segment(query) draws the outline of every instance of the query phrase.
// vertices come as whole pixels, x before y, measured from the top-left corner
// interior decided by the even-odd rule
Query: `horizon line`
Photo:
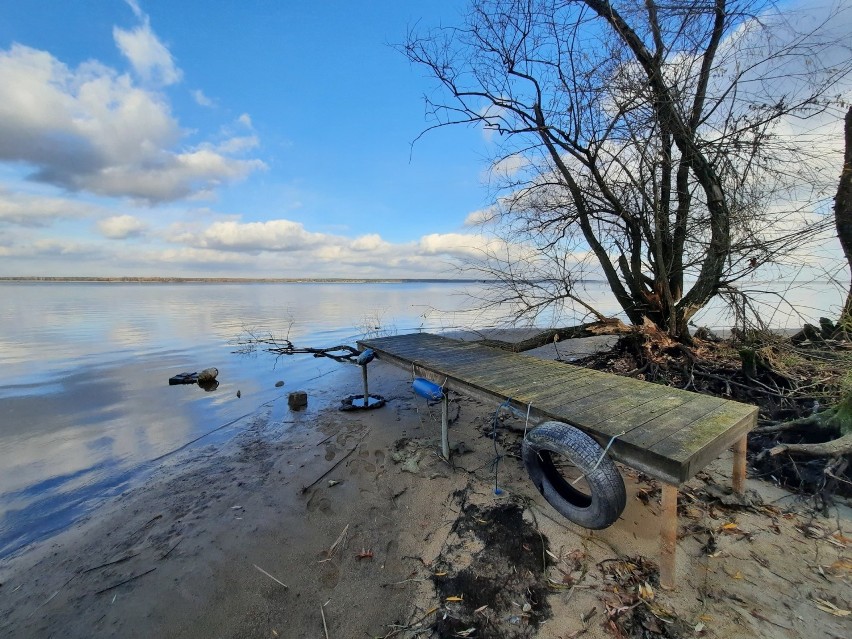
[[[468,278],[351,278],[325,277],[272,278],[252,277],[196,277],[174,276],[0,276],[0,282],[119,282],[163,283],[161,282],[191,283],[195,282],[226,283],[380,283],[432,282],[437,283],[470,283],[487,281],[482,279]]]

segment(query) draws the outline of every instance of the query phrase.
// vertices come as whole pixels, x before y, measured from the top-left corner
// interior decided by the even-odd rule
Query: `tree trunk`
[[[852,274],[852,107],[850,107],[845,117],[845,144],[844,163],[835,200],[835,218],[837,234]],[[840,320],[840,324],[847,329],[852,327],[852,281]]]

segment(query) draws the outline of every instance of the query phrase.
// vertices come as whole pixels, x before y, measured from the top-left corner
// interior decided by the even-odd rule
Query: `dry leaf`
[[[816,607],[823,611],[839,617],[845,617],[851,615],[852,611],[841,609],[832,603],[828,601],[816,597],[812,599],[816,605]]]
[[[639,584],[638,589],[639,597],[644,600],[653,601],[655,593],[651,585],[646,582],[643,584]]]
[[[446,598],[447,603],[448,602],[462,602],[463,600],[463,596],[451,596]]]
[[[839,572],[842,571],[852,571],[852,560],[846,559],[845,558],[834,562],[829,568],[830,570]]]
[[[843,535],[840,531],[836,531],[831,537],[827,539],[836,545],[844,547],[852,543],[852,538],[847,537]]]

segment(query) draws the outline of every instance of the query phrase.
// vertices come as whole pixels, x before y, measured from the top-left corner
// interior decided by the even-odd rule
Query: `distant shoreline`
[[[58,283],[210,283],[312,283],[352,284],[371,283],[449,283],[466,284],[482,282],[484,280],[470,279],[412,278],[274,278],[200,277],[76,277],[54,276],[27,276],[9,277],[0,277],[0,282],[35,282]]]

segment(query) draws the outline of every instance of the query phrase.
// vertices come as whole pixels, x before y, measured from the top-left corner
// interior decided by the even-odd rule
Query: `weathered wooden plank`
[[[571,385],[560,393],[552,393],[537,400],[537,402],[555,413],[569,415],[575,419],[574,410],[575,406],[578,410],[586,410],[606,403],[612,395],[613,391],[617,392],[620,385],[618,377],[614,379],[597,379],[581,385]]]
[[[689,477],[718,456],[721,451],[731,446],[744,436],[756,425],[758,408],[734,402],[727,402],[711,413],[681,429],[655,444],[651,449],[654,453],[679,461],[684,466]]]
[[[616,420],[629,411],[637,408],[644,413],[645,405],[658,399],[670,396],[667,387],[657,384],[645,383],[641,389],[628,393],[623,393],[611,398],[607,403],[582,410],[572,411],[574,418],[579,422],[595,425],[612,420]]]
[[[638,446],[650,448],[656,443],[710,414],[726,402],[722,399],[696,394],[690,394],[685,397],[687,401],[681,405],[676,405],[674,399],[668,401],[662,409],[651,414],[640,430],[631,431],[629,439]]]

